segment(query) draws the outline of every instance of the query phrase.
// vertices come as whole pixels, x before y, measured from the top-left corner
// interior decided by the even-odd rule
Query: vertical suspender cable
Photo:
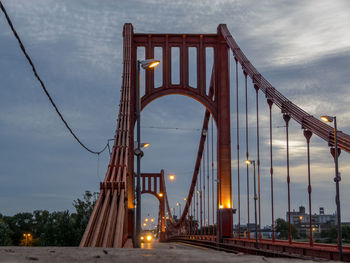
[[[210,156],[209,150],[209,146],[210,140],[209,142],[209,138],[207,135],[207,219],[208,217],[207,226],[207,235],[211,234],[210,233],[209,231],[210,227],[210,202],[209,204],[210,196],[210,192],[209,175],[210,172],[209,167],[209,154]]]
[[[241,213],[240,206],[240,158],[239,139],[239,102],[238,95],[239,97],[238,88],[238,62],[236,57],[235,56],[236,68],[236,124],[237,144],[237,180],[238,186],[237,184],[238,190],[238,238],[242,237],[241,236],[241,227],[240,229],[241,223],[241,216],[240,211]]]
[[[215,235],[214,231],[215,219],[215,196],[214,179],[214,142],[214,134],[213,121],[213,117],[211,120],[211,140],[211,158],[212,182],[212,235]]]
[[[205,161],[206,161],[205,158],[205,145],[204,143],[203,156],[203,173],[202,177],[203,181],[203,221],[204,225],[203,234],[206,235],[206,234],[205,225],[206,227],[205,220],[206,216],[205,203],[205,173],[206,175],[205,168],[206,168]]]
[[[194,233],[195,224],[193,223],[195,222],[194,219],[194,203],[195,205],[194,200],[192,197],[191,206],[191,231],[192,229],[191,234],[192,236]]]
[[[269,120],[270,128],[269,126],[270,132],[270,171],[271,195],[271,214],[272,220],[271,224],[272,232],[272,241],[275,241],[275,237],[274,218],[274,198],[273,179],[273,154],[272,135],[272,107],[273,103],[272,99],[268,98],[267,101],[267,102],[269,106]]]
[[[258,209],[259,227],[259,240],[261,240],[261,204],[260,183],[260,146],[259,127],[259,103],[258,94],[259,88],[256,84],[255,86],[256,94],[256,112],[257,130],[257,161],[258,179]]]
[[[193,210],[194,206],[194,200],[192,197],[191,206],[191,235],[193,235],[194,231],[194,208]]]
[[[200,207],[200,235],[204,234],[203,233],[203,213],[202,208],[203,210],[202,203],[202,169],[200,165],[200,181],[199,179],[200,183],[199,188],[200,190],[199,191]]]
[[[309,206],[309,242],[310,246],[313,246],[313,241],[312,222],[312,215],[311,198],[311,194],[312,190],[311,185],[311,181],[310,162],[310,139],[312,135],[312,132],[308,130],[304,130],[304,135],[306,139],[307,143],[307,154],[308,172],[308,188]]]
[[[286,144],[287,162],[287,179],[288,197],[288,210],[289,236],[289,243],[293,242],[292,241],[291,230],[291,220],[290,201],[290,182],[289,163],[289,122],[290,118],[291,118],[289,114],[283,114],[283,119],[285,120],[286,126]]]
[[[246,160],[249,160],[249,150],[248,145],[249,147],[248,140],[248,107],[247,80],[247,74],[244,70],[245,82],[245,100],[246,124]],[[250,238],[250,224],[249,205],[249,197],[250,199],[249,192],[249,166],[250,165],[246,164],[247,186],[247,213],[248,217],[247,222],[247,226],[248,238]]]
[[[198,187],[198,180],[195,187],[196,189],[195,188],[194,199],[194,211],[195,223],[196,221],[195,226],[195,233],[193,234],[197,234],[198,220],[198,199],[197,195]]]
[[[189,230],[188,235],[191,235],[192,229],[192,222],[191,218],[192,220],[191,216],[192,210],[191,212],[192,206],[192,201],[189,208],[188,217]]]

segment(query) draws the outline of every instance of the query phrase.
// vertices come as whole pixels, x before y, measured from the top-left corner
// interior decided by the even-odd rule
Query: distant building
[[[330,214],[325,214],[324,208],[320,206],[319,210],[319,214],[315,214],[311,215],[312,223],[312,229],[313,233],[319,233],[323,230],[328,229],[336,224],[336,213]],[[297,229],[300,236],[309,236],[310,222],[310,215],[305,212],[305,206],[300,206],[298,211],[293,210],[290,214],[291,216],[291,222]],[[289,222],[289,214],[290,213],[286,212],[286,221]]]

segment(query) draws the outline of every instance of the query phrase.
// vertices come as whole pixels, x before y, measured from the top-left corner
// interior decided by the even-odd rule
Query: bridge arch
[[[159,88],[159,91],[157,91],[153,93],[144,95],[141,99],[141,110],[142,110],[152,102],[158,99],[159,98],[164,97],[170,95],[182,95],[188,97],[197,101],[207,109],[213,117],[216,123],[217,119],[217,111],[213,100],[210,99],[206,96],[200,96],[193,90],[194,89],[189,87],[187,88],[183,88],[171,87],[169,88]]]

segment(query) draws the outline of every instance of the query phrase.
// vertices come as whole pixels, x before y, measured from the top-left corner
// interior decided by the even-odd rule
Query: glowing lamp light
[[[146,226],[148,224],[144,223],[143,226]]]
[[[148,148],[150,145],[150,143],[146,142],[141,144],[141,148]]]
[[[159,65],[161,63],[158,61],[154,61],[156,62],[151,63],[148,68],[153,68]]]
[[[169,180],[172,181],[176,180],[175,179],[175,175],[174,174],[170,174],[169,176]]]
[[[219,209],[223,209],[224,207],[221,203],[219,206]]]
[[[144,237],[142,236],[139,238],[142,240],[144,240]]]
[[[159,193],[158,195],[159,197],[163,197],[163,193]]]
[[[154,222],[154,218],[153,218],[149,221]]]
[[[145,220],[147,223],[149,219],[147,218],[145,218]]]
[[[151,235],[147,235],[146,239],[149,241],[153,240],[152,239],[152,236]]]
[[[320,119],[325,122],[333,122],[334,118],[335,117],[325,115],[323,116],[321,116]]]
[[[301,216],[299,216],[299,220],[302,220],[304,218]]]
[[[160,64],[160,61],[155,59],[145,59],[147,60],[140,61],[141,65],[143,69],[150,69],[154,68]]]
[[[255,160],[247,160],[245,161],[247,165],[253,164],[254,166],[255,164]]]

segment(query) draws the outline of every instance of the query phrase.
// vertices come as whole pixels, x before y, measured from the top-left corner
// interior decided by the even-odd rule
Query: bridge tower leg
[[[228,49],[226,41],[218,28],[218,42],[216,46],[215,56],[214,61],[215,59],[215,100],[217,100],[217,124],[218,134],[217,151],[218,173],[218,187],[217,191],[218,195],[217,230],[217,234],[219,242],[222,242],[223,238],[228,238],[233,237],[233,220],[232,197],[231,174],[231,156],[230,121],[230,92],[229,69],[229,64]]]
[[[161,227],[160,240],[162,242],[166,241],[165,222],[165,193],[164,184],[165,186],[164,177],[164,171],[162,168],[160,176],[160,191],[163,195],[163,197],[159,199],[160,201],[160,214],[161,220],[160,218],[161,223]]]
[[[134,237],[135,233],[135,206],[134,202],[135,198],[135,187],[134,164],[134,125],[136,122],[136,63],[137,58],[136,49],[133,43],[133,39],[134,33],[132,24],[125,24],[123,33],[124,41],[124,47],[130,44],[131,55],[130,57],[131,61],[124,61],[124,64],[131,63],[131,65],[135,65],[131,67],[131,72],[126,72],[131,75],[130,89],[128,93],[130,97],[129,101],[130,105],[130,113],[129,120],[130,118],[130,123],[128,128],[130,129],[129,133],[128,142],[129,147],[128,164],[128,168],[126,181],[127,195],[127,218],[125,219],[127,223],[125,233],[127,233],[127,238],[132,239],[135,243]],[[126,35],[125,32],[125,27],[130,27],[130,33]],[[127,40],[128,36],[130,38],[128,42]]]

